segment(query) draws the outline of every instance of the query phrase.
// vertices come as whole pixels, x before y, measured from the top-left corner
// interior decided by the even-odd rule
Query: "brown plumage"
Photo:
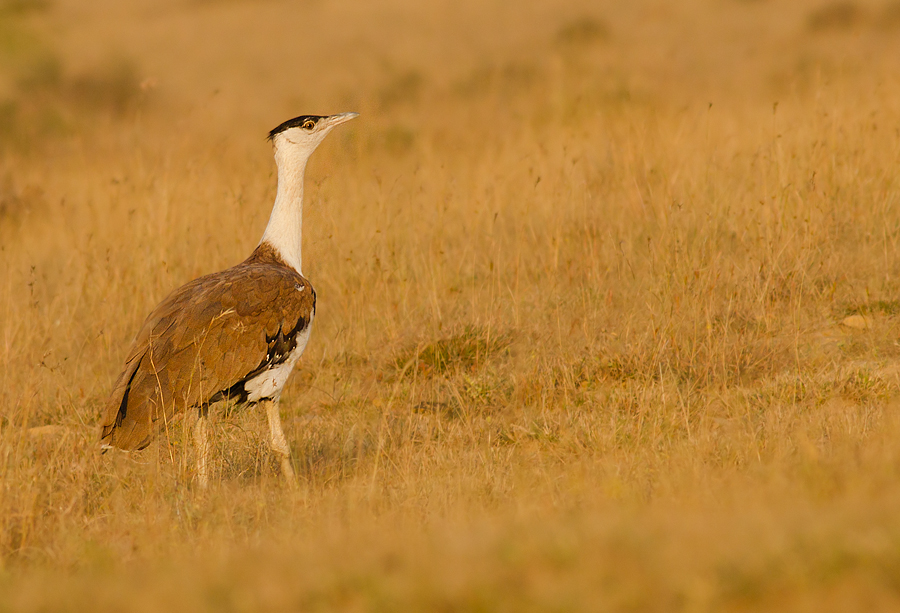
[[[315,293],[307,280],[285,264],[271,246],[263,242],[247,260],[229,269],[199,278],[175,290],[148,316],[128,354],[124,370],[116,383],[101,420],[101,440],[103,444],[129,450],[142,449],[150,443],[158,427],[190,408],[200,409],[215,401],[230,397],[245,401],[249,397],[243,385],[265,370],[283,363],[295,347],[298,335],[308,331],[315,309]]]
[[[259,246],[248,259],[232,268],[196,279],[171,293],[147,318],[132,347],[101,418],[100,433],[101,445],[131,451],[147,447],[160,427],[182,414],[196,411],[194,434],[197,450],[197,480],[201,486],[207,485],[209,448],[206,421],[208,405],[227,398],[263,405],[267,414],[270,446],[281,458],[282,473],[290,484],[294,481],[290,449],[283,432],[278,406],[281,391],[308,341],[315,312],[315,292],[302,274],[301,240],[304,172],[310,155],[333,128],[357,116],[356,112],[327,116],[304,115],[282,123],[269,133],[278,169],[278,188],[271,216]]]

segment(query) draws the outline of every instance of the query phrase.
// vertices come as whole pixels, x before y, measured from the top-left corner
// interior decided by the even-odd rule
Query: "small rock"
[[[854,329],[869,329],[871,326],[871,321],[867,318],[861,315],[852,315],[847,317],[840,322],[842,326]]]

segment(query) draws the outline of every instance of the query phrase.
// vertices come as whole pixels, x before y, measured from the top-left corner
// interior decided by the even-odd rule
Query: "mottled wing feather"
[[[251,259],[236,267],[197,279],[174,291],[148,316],[129,353],[124,370],[117,381],[101,422],[101,442],[125,449],[139,449],[149,444],[160,422],[166,423],[188,408],[204,406],[218,393],[227,391],[266,363],[269,341],[278,335],[308,325],[315,306],[315,295],[305,278],[287,267],[255,262]]]

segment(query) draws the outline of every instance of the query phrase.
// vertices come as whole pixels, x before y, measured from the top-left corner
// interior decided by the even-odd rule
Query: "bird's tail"
[[[142,402],[135,402],[131,396],[132,387],[139,370],[141,359],[135,359],[126,364],[126,369],[120,376],[109,398],[101,419],[99,440],[102,450],[116,448],[130,451],[142,449],[152,441],[153,431],[150,411],[147,406],[149,399],[144,398]]]

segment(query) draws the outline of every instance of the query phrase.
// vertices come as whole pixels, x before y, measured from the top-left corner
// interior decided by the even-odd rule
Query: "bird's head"
[[[277,160],[290,159],[304,163],[328,133],[336,126],[357,117],[358,113],[348,112],[329,116],[304,115],[286,121],[270,131],[268,138],[274,145]]]

